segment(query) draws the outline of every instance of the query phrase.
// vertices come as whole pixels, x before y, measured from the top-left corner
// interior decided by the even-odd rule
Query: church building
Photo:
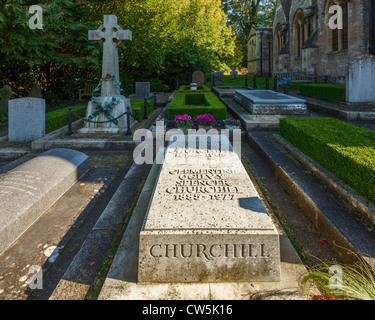
[[[325,76],[331,83],[345,83],[349,60],[368,54],[375,55],[375,0],[277,0],[276,9],[273,24],[273,52],[272,64],[273,72],[283,72],[306,73],[320,82]],[[340,11],[335,11],[333,6],[340,6]]]

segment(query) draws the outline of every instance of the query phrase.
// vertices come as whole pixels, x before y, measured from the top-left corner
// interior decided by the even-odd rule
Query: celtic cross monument
[[[121,95],[119,72],[118,52],[118,48],[124,40],[132,40],[132,32],[128,30],[123,30],[117,23],[117,17],[114,15],[104,15],[104,23],[96,30],[90,30],[88,33],[88,39],[92,41],[97,41],[103,46],[102,71],[102,76],[98,85],[94,91],[102,90],[100,97],[93,96],[92,100],[88,103],[86,117],[93,122],[86,122],[84,128],[80,129],[78,133],[93,133],[97,132],[114,133],[124,133],[127,129],[127,125],[126,116],[118,118],[127,111],[127,106],[131,107],[129,99]]]

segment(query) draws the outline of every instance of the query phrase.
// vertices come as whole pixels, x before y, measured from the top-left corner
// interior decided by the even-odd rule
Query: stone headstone
[[[195,71],[192,76],[192,83],[195,83],[199,85],[204,85],[204,79],[205,81],[204,74],[202,71]]]
[[[238,72],[236,70],[236,66],[234,65],[230,68],[232,69],[231,74],[231,79],[238,79]]]
[[[357,58],[349,60],[348,73],[346,79],[346,101],[351,103],[370,102],[375,102],[375,56],[371,55],[364,55]]]
[[[215,84],[219,84],[224,82],[224,73],[222,72],[212,72],[211,75],[211,77],[214,77]]]
[[[9,141],[33,141],[42,138],[45,134],[45,100],[37,98],[21,98],[17,99],[9,100],[8,105],[8,131]]]
[[[151,94],[150,91],[150,82],[136,82],[135,85],[135,94],[137,99],[140,99],[149,98]]]
[[[307,109],[306,100],[295,97],[270,90],[236,90],[235,93],[234,100],[243,106],[249,113],[254,114],[282,115],[287,114],[307,114]]]
[[[200,144],[194,148],[195,141],[183,141],[183,144],[170,143],[167,149],[165,159],[149,207],[140,236],[139,249],[138,282],[197,282],[280,281],[280,254],[279,235],[241,161],[236,152],[234,152],[226,136],[221,135],[221,141],[210,142],[208,150]]]
[[[42,154],[26,162],[12,170],[0,176],[0,254],[8,247],[51,206],[88,170],[88,157],[84,154],[75,150],[65,149],[53,149]]]
[[[42,92],[40,86],[37,84],[35,84],[31,89],[29,94],[28,97],[40,98],[41,100],[43,97]]]
[[[117,23],[117,17],[114,15],[104,15],[104,23],[96,30],[90,30],[88,34],[89,41],[98,41],[103,47],[102,73],[101,96],[96,98],[95,101],[89,101],[86,113],[86,117],[93,122],[86,122],[84,128],[77,131],[80,133],[94,133],[98,132],[111,133],[125,133],[127,130],[127,124],[126,117],[120,115],[124,115],[128,107],[131,109],[130,99],[122,96],[119,87],[120,80],[119,73],[118,48],[124,40],[132,40],[132,32],[128,30],[123,30]],[[109,105],[112,110],[107,110]],[[113,118],[118,122],[112,121]],[[111,103],[116,100],[115,104]]]

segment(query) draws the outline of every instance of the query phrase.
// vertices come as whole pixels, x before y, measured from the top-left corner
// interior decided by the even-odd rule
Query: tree
[[[94,27],[90,8],[84,1],[64,0],[48,0],[41,4],[43,11],[43,29],[30,29],[29,24],[29,8],[32,2],[24,0],[6,0],[1,4],[0,17],[0,63],[1,73],[0,86],[7,84],[13,88],[18,95],[25,95],[34,83],[39,83],[43,91],[48,95],[53,92],[57,94],[57,98],[72,94],[71,91],[77,78],[84,78],[87,74],[80,74],[83,70],[87,71],[98,58],[99,52],[96,46],[88,41],[87,36],[88,30]]]
[[[271,27],[276,4],[276,0],[222,0],[222,7],[228,18],[228,23],[235,31],[237,39],[236,40],[236,46],[237,60],[241,61],[242,66],[247,66],[246,56],[247,58],[247,39],[253,25],[260,27]]]
[[[122,79],[126,79],[130,82],[158,78],[174,86],[176,75],[187,74],[185,81],[189,78],[188,74],[200,68],[206,74],[215,69],[227,68],[234,54],[234,34],[231,28],[226,23],[226,17],[222,9],[220,0],[144,0],[138,1],[130,0],[125,3],[121,1],[103,1],[97,5],[95,11],[110,12],[118,16],[119,24],[123,27],[133,32],[133,41],[121,46],[120,50]]]

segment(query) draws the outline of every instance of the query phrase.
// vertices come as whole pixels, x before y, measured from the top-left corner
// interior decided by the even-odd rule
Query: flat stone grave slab
[[[306,100],[298,98],[292,96],[269,90],[236,90],[235,93],[234,100],[240,104],[248,111],[252,114],[307,114],[307,109]]]
[[[164,162],[140,234],[139,249],[138,282],[174,283],[179,282],[214,282],[259,281],[276,282],[280,281],[280,252],[279,235],[240,159],[225,135],[208,141],[208,150],[204,145],[204,137],[189,135],[189,141],[186,135],[177,136],[177,141],[169,143]]]
[[[50,207],[88,170],[88,156],[78,151],[67,149],[55,149],[46,152],[22,164],[10,171],[0,176],[0,254],[5,250],[45,212]]]

